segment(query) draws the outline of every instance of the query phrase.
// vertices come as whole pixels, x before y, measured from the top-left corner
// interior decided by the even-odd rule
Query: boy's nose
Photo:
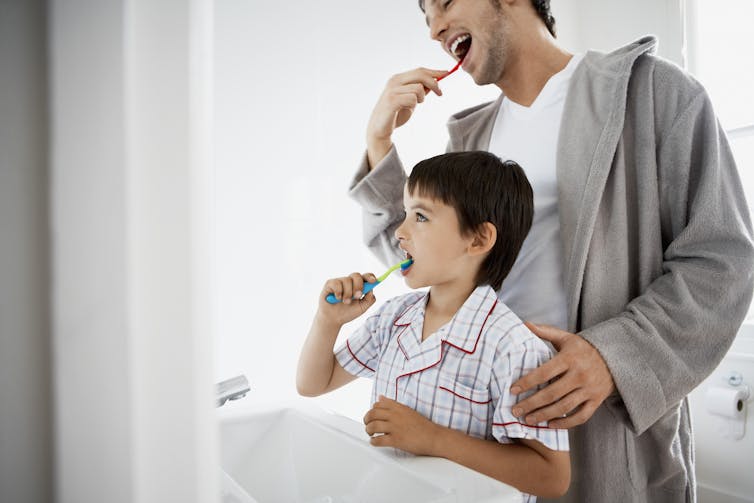
[[[405,224],[405,218],[404,220],[396,229],[394,233],[395,238],[400,241],[404,240],[406,239]]]

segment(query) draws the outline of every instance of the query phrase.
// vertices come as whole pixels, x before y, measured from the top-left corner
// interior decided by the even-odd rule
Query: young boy
[[[522,169],[513,161],[502,162],[490,152],[452,152],[425,160],[414,167],[404,190],[405,221],[394,231],[401,247],[414,262],[403,274],[410,288],[430,287],[428,292],[413,292],[387,301],[338,351],[332,351],[341,326],[361,315],[376,301],[372,292],[361,296],[364,281],[375,281],[374,274],[357,274],[327,281],[320,296],[319,308],[301,352],[296,384],[300,395],[315,396],[332,391],[360,376],[374,378],[373,407],[363,418],[373,446],[392,446],[415,454],[444,457],[518,488],[527,494],[524,501],[535,501],[535,496],[556,497],[565,493],[571,480],[567,430],[548,429],[547,424],[528,425],[512,414],[511,407],[528,394],[512,395],[509,390],[512,383],[553,356],[548,346],[533,334],[495,295],[513,264],[533,219],[532,190]],[[324,300],[331,293],[344,302],[332,305]]]

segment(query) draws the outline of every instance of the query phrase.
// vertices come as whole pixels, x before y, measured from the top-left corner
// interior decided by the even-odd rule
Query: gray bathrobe
[[[586,424],[570,429],[573,480],[563,501],[586,503],[611,502],[678,502],[695,500],[694,453],[687,394],[715,369],[731,344],[751,301],[754,263],[751,223],[737,170],[725,136],[716,119],[709,99],[702,86],[675,66],[654,56],[655,38],[647,37],[610,54],[588,52],[573,74],[564,109],[556,166],[569,331],[578,333],[597,348],[612,373],[617,388]],[[363,207],[366,244],[387,264],[403,259],[392,233],[402,218],[402,192],[406,175],[394,148],[370,174],[364,159],[350,192]],[[449,151],[487,150],[500,100],[457,113],[449,122]]]

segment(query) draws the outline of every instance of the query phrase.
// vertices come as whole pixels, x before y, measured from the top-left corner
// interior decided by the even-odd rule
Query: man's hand
[[[438,96],[443,95],[436,80],[448,72],[444,70],[433,70],[421,68],[395,75],[389,79],[370,117],[367,129],[367,152],[369,164],[371,168],[377,165],[387,154],[392,146],[392,135],[394,130],[407,122],[410,118],[417,104],[422,103],[426,95],[431,91],[435,92]]]
[[[517,381],[511,387],[511,393],[518,394],[557,378],[553,382],[526,399],[516,404],[513,409],[513,414],[517,417],[525,416],[526,423],[532,425],[545,421],[553,428],[569,428],[586,422],[600,405],[615,389],[613,378],[604,360],[596,349],[582,337],[551,326],[526,323],[527,327],[537,336],[551,342],[558,351],[553,358]]]
[[[438,439],[438,431],[441,427],[427,419],[411,408],[381,395],[378,400],[370,410],[364,415],[365,430],[372,437],[370,442],[373,446],[398,448],[416,455],[436,455],[434,446]]]

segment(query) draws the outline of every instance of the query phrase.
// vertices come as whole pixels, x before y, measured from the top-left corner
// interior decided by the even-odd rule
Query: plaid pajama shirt
[[[427,292],[416,292],[390,299],[356,331],[336,353],[337,360],[346,371],[357,376],[374,378],[372,401],[376,402],[379,395],[384,395],[410,407],[437,424],[458,430],[475,437],[496,440],[501,443],[512,443],[515,438],[536,440],[552,450],[568,451],[568,430],[550,429],[545,422],[535,426],[524,425],[511,411],[513,405],[535,392],[513,395],[508,391],[513,382],[551,358],[553,353],[549,346],[530,332],[516,315],[499,300],[491,286],[480,286],[475,289],[451,321],[425,340],[421,340]],[[535,501],[533,497],[525,495],[524,501]]]

